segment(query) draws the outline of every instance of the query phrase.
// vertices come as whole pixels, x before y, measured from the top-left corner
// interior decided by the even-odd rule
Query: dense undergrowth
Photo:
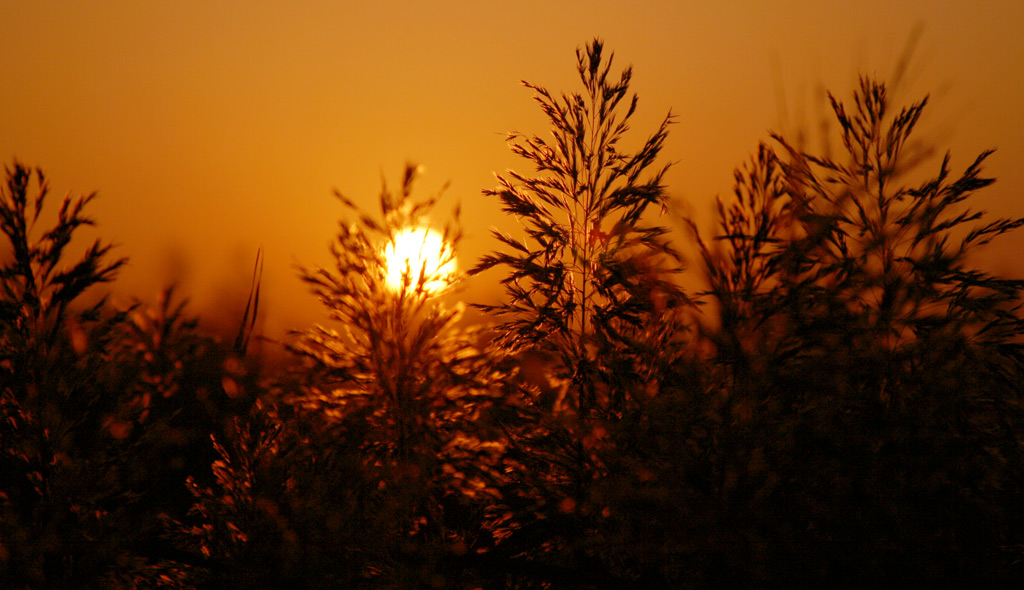
[[[552,128],[547,138],[511,134],[510,147],[533,167],[529,173],[508,172],[489,195],[520,220],[526,237],[496,234],[501,247],[469,272],[502,281],[507,298],[489,310],[498,326],[469,328],[425,286],[438,278],[409,268],[403,290],[387,288],[382,246],[404,227],[418,224],[436,201],[412,197],[415,169],[407,168],[400,191],[383,190],[377,217],[338,194],[344,209],[330,269],[299,269],[338,329],[315,327],[295,333],[289,370],[269,375],[246,349],[256,300],[234,344],[203,335],[172,288],[154,308],[75,305],[83,293],[113,279],[122,263],[99,241],[70,263],[66,252],[91,197],[65,200],[52,229],[33,228],[48,197],[44,175],[17,162],[7,168],[0,218],[10,248],[0,273],[0,584],[5,588],[644,588],[859,586],[869,581],[1000,584],[1024,576],[1022,361],[1021,281],[988,275],[968,261],[976,248],[1021,225],[1021,220],[992,220],[969,208],[970,197],[993,182],[982,174],[986,152],[958,175],[944,158],[930,180],[918,181],[927,162],[911,134],[926,104],[892,105],[885,85],[864,78],[850,103],[832,98],[842,156],[816,156],[776,135],[736,172],[734,196],[718,203],[715,235],[692,234],[699,258],[687,269],[665,230],[647,213],[667,206],[658,158],[671,116],[633,153],[620,145],[638,101],[629,93],[630,69],[613,76],[611,60],[597,40],[577,53],[582,92],[556,95],[529,83]],[[702,275],[705,291],[685,293],[675,279],[680,271]],[[457,214],[444,237],[458,247]]]

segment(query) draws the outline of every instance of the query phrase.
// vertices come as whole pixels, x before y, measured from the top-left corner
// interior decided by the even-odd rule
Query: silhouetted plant
[[[830,96],[843,156],[817,155],[775,134],[735,176],[734,199],[717,204],[718,227],[712,241],[692,227],[705,278],[703,316],[671,279],[681,264],[663,229],[644,217],[664,204],[663,167],[653,171],[671,116],[632,154],[620,148],[637,104],[627,67],[616,80],[600,40],[576,52],[583,92],[557,96],[529,83],[552,127],[551,139],[510,134],[512,151],[532,162],[537,176],[507,172],[490,194],[523,223],[528,242],[495,231],[507,251],[487,255],[470,273],[506,265],[506,302],[484,307],[502,321],[495,332],[460,326],[462,307],[445,305],[445,295],[462,277],[446,275],[461,236],[457,218],[444,226],[439,265],[405,265],[397,282],[385,254],[406,228],[423,228],[438,198],[412,199],[416,168],[407,165],[397,194],[383,187],[378,218],[345,198],[332,269],[299,269],[339,329],[317,326],[297,334],[292,371],[270,383],[245,353],[258,310],[261,254],[240,329],[232,344],[204,336],[172,288],[152,307],[82,306],[82,293],[113,278],[125,260],[109,261],[110,247],[97,241],[72,265],[63,261],[93,196],[65,199],[53,228],[33,232],[47,197],[44,175],[15,161],[0,192],[0,226],[11,248],[0,264],[0,586],[16,588],[642,588],[850,585],[879,580],[1003,583],[1021,578],[1024,520],[1018,507],[1024,490],[1024,319],[1020,318],[1024,283],[975,268],[976,249],[1024,224],[1024,219],[990,219],[968,207],[970,197],[993,182],[982,174],[986,151],[957,176],[947,154],[930,180],[923,173],[933,148],[913,135],[927,101],[895,110],[885,86],[864,77],[850,106]]]
[[[986,151],[953,180],[947,154],[935,179],[908,185],[908,177],[922,165],[921,151],[905,152],[926,101],[896,111],[888,103],[885,86],[864,78],[854,98],[854,113],[831,96],[847,161],[823,158],[795,149],[777,135],[785,160],[764,145],[745,174],[737,173],[737,199],[727,208],[719,203],[721,249],[700,245],[719,319],[706,328],[729,379],[722,382],[722,451],[731,497],[761,506],[751,558],[769,565],[765,575],[778,579],[797,561],[815,555],[816,569],[801,573],[808,580],[842,577],[853,571],[866,578],[881,576],[1003,578],[1010,572],[996,548],[1007,541],[1009,528],[993,525],[1019,487],[1020,459],[1021,343],[1024,327],[1018,312],[1023,281],[998,278],[969,266],[974,248],[1024,224],[1023,220],[996,220],[963,229],[983,216],[963,206],[970,195],[993,182],[980,174]]]
[[[263,265],[262,248],[258,249],[253,271],[253,276],[242,319],[234,341],[233,349],[237,355],[244,355],[247,351],[249,342],[256,325],[257,318],[259,311],[259,304]]]
[[[651,504],[634,511],[616,491],[659,487],[659,493],[672,489],[671,477],[646,470],[664,457],[647,462],[663,445],[647,437],[676,434],[686,438],[702,416],[658,422],[651,412],[677,410],[689,404],[698,381],[693,381],[683,313],[690,302],[671,280],[681,261],[667,241],[667,230],[644,217],[666,204],[662,180],[666,167],[654,168],[672,118],[668,116],[635,153],[622,149],[638,99],[629,93],[630,67],[616,79],[611,73],[612,60],[598,39],[577,52],[577,69],[585,91],[557,96],[542,87],[528,83],[550,124],[551,138],[509,134],[510,149],[533,164],[537,177],[511,171],[498,177],[501,186],[484,194],[499,197],[503,210],[522,222],[527,241],[494,231],[506,250],[485,256],[471,273],[506,265],[506,303],[479,306],[503,320],[496,328],[499,343],[518,360],[534,391],[519,420],[510,425],[510,447],[505,459],[509,478],[494,512],[502,516],[489,523],[506,571],[518,587],[642,587],[667,571],[643,566],[629,545],[644,536],[626,522],[628,513],[653,515]],[[661,551],[667,547],[658,541],[643,544]]]
[[[898,111],[890,109],[885,86],[863,79],[852,111],[831,98],[849,162],[814,158],[787,148],[786,172],[800,228],[805,235],[784,254],[787,294],[800,313],[795,323],[803,331],[804,354],[816,359],[822,343],[833,358],[845,359],[851,397],[839,407],[857,407],[871,422],[882,445],[874,453],[881,479],[876,498],[884,505],[907,502],[893,519],[898,525],[925,522],[952,535],[954,540],[934,536],[917,551],[901,551],[901,560],[929,564],[939,553],[948,556],[948,567],[959,575],[977,568],[993,568],[992,547],[1002,526],[980,531],[978,525],[1004,510],[998,506],[999,490],[1020,464],[1021,408],[1024,322],[1019,315],[1024,281],[999,278],[971,266],[970,255],[981,245],[1024,224],[1024,218],[982,221],[983,213],[969,209],[965,200],[994,181],[981,175],[981,166],[991,151],[982,152],[959,177],[951,175],[949,154],[944,157],[935,178],[911,186],[906,183],[907,166],[919,164],[905,149],[926,102],[921,101]],[[1003,468],[1008,457],[1016,467]]]
[[[569,403],[585,414],[596,407],[622,407],[622,396],[631,392],[634,383],[621,383],[631,373],[639,384],[651,379],[650,361],[663,349],[657,322],[647,321],[678,302],[679,291],[662,277],[670,270],[663,261],[676,255],[665,240],[666,228],[645,224],[643,217],[650,207],[660,208],[666,204],[662,179],[667,167],[650,172],[667,136],[670,114],[634,154],[623,150],[621,144],[638,103],[636,95],[628,96],[632,68],[626,67],[617,80],[611,75],[612,56],[605,56],[602,41],[596,40],[577,52],[577,68],[585,92],[554,97],[548,90],[525,81],[551,124],[551,139],[510,133],[509,148],[534,166],[538,176],[529,176],[512,171],[497,176],[501,186],[484,194],[499,197],[504,211],[518,218],[531,242],[522,241],[500,232],[493,233],[508,249],[485,256],[471,272],[476,273],[497,266],[507,266],[510,274],[502,280],[509,300],[504,304],[479,306],[506,320],[497,328],[510,352],[537,350],[553,356],[558,365],[553,377],[571,383]]]
[[[68,265],[64,258],[65,251],[77,229],[83,226],[93,225],[93,221],[84,215],[84,208],[95,197],[96,193],[74,199],[69,195],[65,198],[60,208],[55,226],[34,237],[35,224],[43,210],[48,196],[48,185],[40,168],[33,170],[16,161],[6,171],[5,185],[0,192],[0,227],[10,245],[11,258],[0,267],[0,320],[2,345],[0,360],[10,373],[31,369],[24,366],[19,354],[35,355],[52,347],[64,327],[69,305],[91,286],[111,281],[126,259],[121,258],[108,263],[105,259],[111,247],[96,240],[77,263]],[[94,318],[103,305],[102,301],[82,313],[78,318],[88,320]],[[35,194],[30,194],[33,176],[36,182]]]
[[[373,493],[374,482],[364,476],[361,455],[348,437],[317,425],[325,417],[315,414],[281,416],[277,408],[258,399],[250,413],[234,417],[229,426],[219,435],[212,436],[215,458],[208,484],[189,476],[187,483],[194,500],[188,519],[165,519],[168,537],[184,552],[174,564],[184,574],[185,587],[212,588],[260,588],[296,585],[309,588],[352,587],[367,575],[376,543],[393,531],[395,524],[381,520],[365,497]]]
[[[7,587],[112,588],[156,587],[185,579],[169,544],[161,541],[160,513],[183,518],[190,504],[184,477],[213,461],[207,440],[228,411],[245,410],[243,394],[237,409],[223,390],[231,379],[235,392],[253,388],[253,378],[240,366],[236,370],[223,347],[196,332],[196,322],[184,316],[184,302],[176,304],[169,289],[154,310],[137,304],[115,311],[103,300],[85,307],[79,300],[88,289],[110,281],[126,260],[107,261],[110,247],[97,241],[74,263],[65,262],[77,229],[93,223],[83,211],[94,196],[64,200],[53,228],[33,232],[33,224],[40,219],[48,195],[43,173],[14,162],[0,198],[0,226],[10,245],[10,257],[0,268],[0,474],[0,585]]]
[[[892,352],[937,328],[978,331],[970,336],[977,344],[992,339],[1005,342],[1021,329],[1020,321],[1006,305],[1014,305],[1024,281],[1001,280],[968,266],[968,256],[974,248],[1024,224],[1024,220],[1000,219],[962,230],[964,225],[980,220],[984,214],[963,207],[964,200],[994,181],[980,176],[982,164],[992,151],[983,152],[955,181],[950,179],[950,156],[946,154],[936,178],[910,187],[902,179],[917,162],[903,151],[927,101],[920,101],[889,117],[885,86],[864,79],[855,98],[856,109],[851,115],[835,98],[830,99],[841,127],[841,139],[850,159],[847,164],[796,152],[781,140],[789,155],[786,171],[801,228],[806,234],[787,260],[787,271],[795,282],[812,273],[817,277],[828,277],[830,291],[864,324],[870,338]]]
[[[459,279],[430,276],[424,269],[407,269],[399,289],[386,285],[385,247],[405,228],[422,226],[437,197],[415,203],[410,197],[416,169],[407,167],[399,195],[392,195],[385,186],[380,199],[383,220],[379,222],[360,212],[352,202],[338,195],[346,209],[359,216],[356,224],[343,217],[337,242],[330,247],[336,262],[335,270],[302,270],[302,279],[311,285],[328,311],[330,318],[343,324],[344,334],[320,326],[305,333],[291,349],[312,363],[322,380],[311,385],[311,397],[296,402],[315,405],[329,415],[345,416],[361,412],[382,430],[372,454],[401,462],[424,451],[415,447],[426,442],[432,455],[442,431],[436,427],[473,411],[473,404],[493,393],[487,355],[477,347],[472,334],[456,328],[462,305],[449,309],[428,285],[439,280],[451,283]],[[441,254],[444,263],[452,259],[461,232],[447,224],[442,239],[447,246]]]
[[[476,551],[459,520],[481,509],[469,506],[497,493],[492,483],[502,477],[497,457],[503,449],[503,432],[486,419],[493,406],[507,404],[506,372],[499,367],[499,358],[484,342],[479,332],[458,327],[462,306],[446,307],[435,285],[459,280],[435,273],[427,266],[403,269],[401,284],[388,285],[385,252],[403,229],[426,226],[426,216],[438,199],[413,200],[411,193],[417,169],[407,165],[399,193],[393,194],[385,185],[380,196],[380,219],[374,219],[342,195],[336,194],[345,208],[336,242],[331,245],[335,269],[301,270],[301,275],[319,297],[331,319],[341,323],[343,333],[322,326],[307,330],[291,348],[308,367],[301,386],[285,397],[301,413],[320,413],[328,425],[359,437],[357,446],[368,480],[375,482],[370,509],[393,530],[376,555],[375,571],[382,584],[395,584],[417,559],[436,564],[452,556],[452,551]],[[460,236],[456,222],[444,225],[440,269],[452,259]]]
[[[53,227],[43,230],[34,227],[47,203],[48,189],[44,174],[15,161],[6,171],[4,186],[0,188],[0,228],[10,247],[9,256],[0,266],[0,448],[0,545],[0,584],[7,586],[92,586],[130,544],[118,519],[120,487],[107,485],[116,472],[108,466],[112,453],[101,438],[103,415],[118,404],[117,396],[108,396],[96,379],[105,369],[103,355],[121,315],[108,313],[103,300],[86,309],[72,309],[72,304],[89,288],[111,280],[125,260],[107,261],[110,246],[96,241],[77,262],[67,265],[66,252],[79,227],[93,224],[83,211],[95,195],[64,199]],[[110,538],[109,542],[94,542],[96,537]]]

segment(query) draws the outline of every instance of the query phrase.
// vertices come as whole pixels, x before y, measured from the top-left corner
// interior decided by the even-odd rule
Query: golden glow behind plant
[[[394,291],[408,290],[419,285],[427,294],[433,294],[443,290],[452,282],[456,268],[456,261],[453,248],[439,233],[426,227],[410,227],[398,231],[385,245],[383,250],[386,285]]]

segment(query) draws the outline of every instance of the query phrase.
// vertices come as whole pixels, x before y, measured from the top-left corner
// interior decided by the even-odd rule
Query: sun
[[[393,240],[385,244],[384,251],[386,282],[387,286],[396,292],[404,288],[411,290],[415,290],[422,272],[423,278],[423,290],[429,293],[437,293],[449,284],[456,270],[456,261],[450,245],[446,244],[441,234],[428,228],[417,227],[403,229],[394,236]],[[408,279],[403,280],[403,275],[408,275]]]

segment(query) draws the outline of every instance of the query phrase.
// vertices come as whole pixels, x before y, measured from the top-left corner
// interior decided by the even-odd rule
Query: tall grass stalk
[[[499,198],[503,210],[520,221],[528,241],[496,231],[492,232],[505,249],[485,256],[470,273],[478,273],[497,266],[507,267],[508,275],[502,280],[508,299],[504,304],[479,306],[503,320],[499,327],[502,343],[512,352],[535,350],[554,357],[557,367],[552,377],[569,385],[571,405],[584,414],[598,407],[622,406],[623,388],[614,388],[614,372],[639,370],[628,362],[612,367],[641,342],[646,321],[679,296],[679,291],[663,276],[675,267],[664,265],[664,258],[677,258],[666,239],[666,228],[649,224],[644,215],[665,205],[663,178],[668,166],[655,167],[672,119],[670,113],[634,153],[622,146],[638,104],[637,95],[628,93],[633,70],[628,66],[616,76],[612,72],[613,57],[597,38],[576,54],[578,72],[584,91],[556,96],[543,87],[525,81],[552,127],[550,138],[511,133],[508,138],[509,148],[534,168],[535,176],[512,171],[498,175],[499,187],[484,193]]]

